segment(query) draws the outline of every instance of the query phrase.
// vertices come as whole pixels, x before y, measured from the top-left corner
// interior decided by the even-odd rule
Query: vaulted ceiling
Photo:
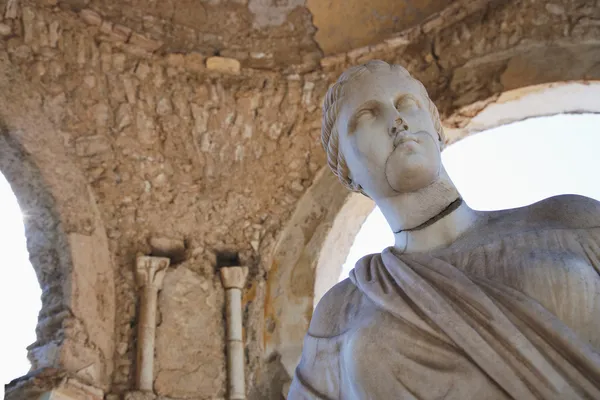
[[[342,52],[372,44],[381,41],[395,32],[401,31],[421,23],[435,13],[440,11],[452,3],[452,0],[405,0],[401,1],[387,0],[373,0],[369,1],[359,0],[337,1],[307,0],[307,6],[313,17],[313,22],[317,30],[314,38],[325,55]]]
[[[319,0],[100,0],[91,2],[80,0],[65,0],[58,5],[64,9],[76,9],[91,8],[113,23],[123,25],[133,30],[150,32],[153,38],[164,43],[163,49],[169,52],[182,52],[197,51],[207,55],[220,55],[248,61],[247,65],[256,68],[267,68],[300,63],[306,60],[347,51],[381,41],[392,34],[417,25],[451,4],[451,0],[370,0],[325,1]]]

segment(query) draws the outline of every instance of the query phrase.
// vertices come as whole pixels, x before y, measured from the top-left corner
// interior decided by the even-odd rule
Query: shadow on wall
[[[276,244],[271,263],[265,305],[265,329],[264,346],[268,355],[279,354],[281,363],[291,377],[299,360],[304,335],[308,328],[313,309],[316,292],[324,292],[337,281],[343,262],[357,232],[374,205],[370,199],[358,194],[353,195],[339,183],[336,177],[329,171],[328,167],[324,167],[317,175],[315,182],[301,199],[290,221]]]

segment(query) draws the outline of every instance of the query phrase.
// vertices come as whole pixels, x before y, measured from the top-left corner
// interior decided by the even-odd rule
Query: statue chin
[[[439,177],[440,163],[430,159],[421,154],[415,154],[409,155],[403,154],[396,149],[389,157],[386,163],[385,171],[388,184],[395,192],[402,193],[406,193],[415,192],[430,185]]]

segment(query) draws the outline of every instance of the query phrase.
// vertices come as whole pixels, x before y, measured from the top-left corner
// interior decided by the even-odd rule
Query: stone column
[[[143,391],[153,392],[153,370],[155,342],[156,317],[158,292],[161,288],[166,270],[170,263],[170,258],[146,256],[138,256],[136,263],[136,278],[140,292],[140,304],[138,320],[137,355],[136,380],[136,389]]]
[[[245,393],[245,382],[244,369],[245,365],[244,354],[244,347],[242,333],[242,289],[244,288],[248,272],[248,267],[222,267],[220,271],[221,280],[226,292],[227,345],[228,371],[228,394],[230,400],[243,400],[246,398]]]

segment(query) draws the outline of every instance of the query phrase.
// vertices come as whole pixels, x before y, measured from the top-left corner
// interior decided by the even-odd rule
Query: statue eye
[[[372,118],[376,116],[376,112],[374,109],[370,108],[366,109],[364,109],[360,111],[357,115],[357,119],[360,120]]]
[[[404,109],[409,109],[415,107],[419,107],[419,104],[416,98],[410,95],[407,95],[402,97],[397,101],[396,106],[397,110]]]

